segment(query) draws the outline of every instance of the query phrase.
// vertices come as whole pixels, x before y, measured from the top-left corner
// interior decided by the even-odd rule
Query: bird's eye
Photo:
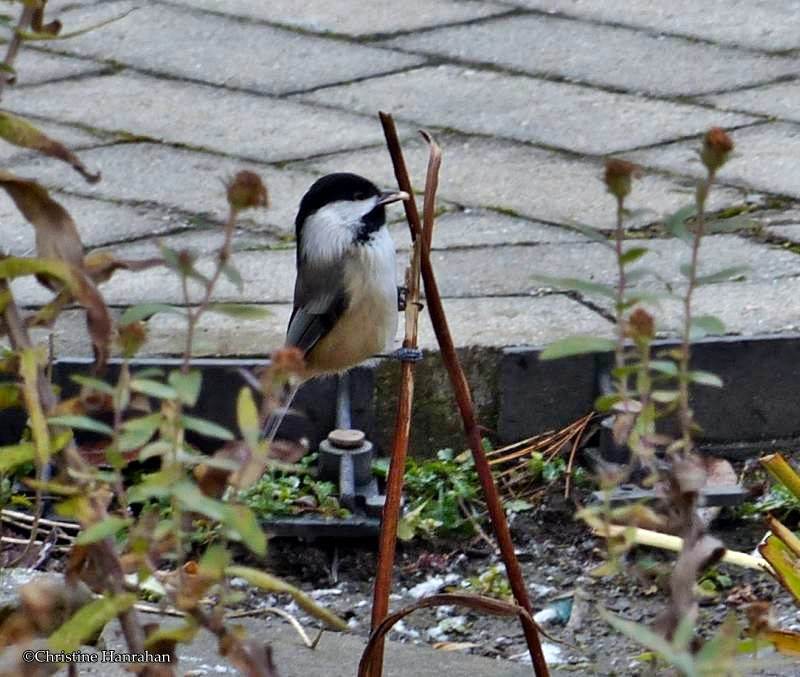
[[[354,194],[353,199],[356,201],[364,200],[368,197],[365,193],[361,192],[358,192]]]

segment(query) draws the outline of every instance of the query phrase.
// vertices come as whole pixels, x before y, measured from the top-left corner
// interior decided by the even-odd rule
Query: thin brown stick
[[[423,233],[422,262],[422,274],[429,313],[443,359],[450,378],[465,431],[473,457],[490,518],[498,542],[513,594],[517,603],[532,616],[533,612],[520,566],[516,556],[508,525],[482,444],[480,427],[476,419],[469,386],[460,363],[449,328],[430,257],[432,229],[424,228]],[[535,673],[539,677],[546,677],[549,673],[536,628],[533,624],[523,623],[523,628]]]
[[[402,492],[411,421],[411,412],[414,390],[414,362],[403,362],[401,366],[401,378],[390,466],[388,476],[379,547],[378,567],[374,587],[371,623],[373,630],[381,623],[388,613]],[[407,275],[408,297],[405,312],[405,332],[403,348],[417,348],[422,242],[419,215],[407,170],[401,154],[399,139],[390,116],[380,112],[380,117],[393,161],[398,187],[411,196],[404,203],[412,240],[411,262]],[[434,203],[436,182],[429,179],[438,173],[440,158],[432,149],[430,154],[424,201],[425,217],[425,227],[432,226],[433,212],[428,206]],[[382,677],[384,641],[379,639],[369,667],[370,677]]]
[[[2,65],[6,67],[7,71],[0,73],[0,96],[2,96],[3,91],[10,78],[13,78],[11,69],[12,69],[22,42],[22,33],[29,28],[34,15],[35,10],[32,5],[26,3],[22,9],[18,23],[7,49]]]
[[[591,413],[583,419],[583,423],[574,439],[567,465],[565,473],[565,498],[569,498],[571,493],[573,468],[574,460],[580,443],[583,437],[584,432],[595,414]]]

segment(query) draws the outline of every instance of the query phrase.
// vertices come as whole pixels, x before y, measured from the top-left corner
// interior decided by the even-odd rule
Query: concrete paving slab
[[[719,43],[745,46],[756,50],[779,51],[800,47],[800,36],[795,29],[797,5],[793,1],[765,2],[758,0],[705,0],[701,3],[691,0],[673,0],[668,3],[657,3],[650,0],[606,0],[599,2],[592,0],[511,0],[517,6],[552,13],[561,13],[579,18],[640,27],[659,33],[674,33]]]
[[[588,238],[573,230],[485,210],[466,209],[445,214],[437,219],[432,245],[433,250],[512,244],[523,244],[569,242],[588,242]],[[389,226],[397,249],[407,249],[410,244],[407,223],[405,221]]]
[[[540,15],[511,17],[411,34],[385,42],[386,46],[403,50],[443,56],[461,61],[489,63],[512,68],[535,75],[555,76],[624,90],[673,96],[716,91],[767,81],[797,72],[799,62],[793,58],[779,58],[617,27]]]
[[[793,81],[752,88],[726,94],[708,97],[704,97],[704,100],[724,110],[733,110],[766,115],[780,119],[796,122],[800,122],[800,83]]]
[[[68,167],[57,167],[53,161],[31,160],[13,166],[13,170],[24,176],[38,177],[43,184],[49,187],[89,197],[100,197],[111,200],[146,203],[155,203],[220,220],[226,218],[227,212],[223,181],[242,169],[248,168],[256,171],[267,185],[271,198],[271,207],[266,210],[252,210],[244,216],[257,226],[281,233],[292,233],[297,206],[302,196],[318,176],[295,169],[279,169],[271,166],[254,164],[211,154],[174,148],[151,143],[133,143],[91,150],[81,153],[81,157],[90,167],[102,170],[103,180],[96,184],[88,184]]]
[[[16,88],[75,77],[108,70],[108,66],[102,65],[90,60],[74,58],[61,55],[56,55],[32,49],[22,49],[14,66],[17,77],[16,87],[7,90],[12,92]]]
[[[745,186],[761,191],[800,198],[800,183],[796,180],[800,172],[800,126],[787,123],[770,123],[736,130],[730,134],[736,146],[734,155],[718,174],[720,181],[724,183]],[[646,166],[651,166],[687,175],[698,176],[704,175],[705,170],[694,151],[697,143],[679,142],[657,148],[630,154],[629,159]]]
[[[374,0],[366,4],[360,0],[338,0],[334,3],[323,0],[306,0],[300,5],[294,0],[271,0],[267,3],[262,0],[228,0],[222,7],[217,0],[176,0],[176,4],[292,27],[306,31],[360,36],[408,31],[461,21],[469,21],[509,11],[508,6],[487,2],[458,2],[451,0],[405,0],[399,12],[397,4],[389,0]]]
[[[224,240],[224,230],[217,225],[208,226],[196,225],[187,222],[185,230],[169,234],[144,238],[129,242],[116,243],[109,248],[118,256],[129,259],[159,256],[159,243],[177,251],[187,249],[199,256],[208,256],[220,250]],[[261,232],[253,232],[244,228],[237,228],[234,233],[232,248],[235,254],[244,251],[263,251],[267,250],[293,248],[294,244],[281,241],[272,234]]]
[[[112,132],[121,132],[267,162],[281,161],[383,142],[383,135],[378,120],[303,104],[196,84],[171,81],[126,72],[110,76],[84,79],[48,85],[44,88],[9,92],[4,101],[11,111],[87,125]]]
[[[529,295],[549,287],[535,279],[536,275],[577,277],[611,285],[616,280],[616,265],[613,252],[599,243],[583,244],[544,244],[536,246],[504,246],[436,251],[432,256],[442,296],[456,298]],[[242,251],[236,257],[235,264],[245,282],[242,293],[227,280],[220,280],[214,297],[220,302],[289,303],[292,299],[295,270],[295,252],[290,250]],[[706,238],[701,253],[700,274],[709,274],[734,265],[749,265],[752,269],[747,275],[750,280],[766,280],[800,275],[800,256],[788,251],[727,235]],[[120,306],[151,301],[183,303],[180,281],[173,272],[165,268],[156,268],[145,274],[121,271],[101,287],[108,304]],[[688,260],[689,250],[683,242],[663,239],[647,242],[652,252],[641,259],[641,267],[656,269],[663,280],[678,285],[684,280],[678,268]],[[32,280],[14,282],[22,301],[27,305],[45,300],[50,294]],[[208,274],[213,268],[213,255],[198,259],[197,268]],[[661,288],[662,282],[646,276],[636,286],[649,289]],[[398,260],[398,280],[408,262],[402,255]]]
[[[387,50],[304,34],[260,24],[158,4],[145,4],[124,19],[57,45],[60,51],[119,62],[152,72],[229,87],[242,88],[268,93],[285,93],[369,76],[408,67],[421,62],[419,58]],[[121,14],[133,4],[126,2],[104,2],[68,13],[70,20],[77,25],[89,25]]]
[[[746,124],[751,118],[729,113],[718,113],[690,105],[645,99],[625,94],[616,94],[567,83],[559,83],[449,65],[422,68],[300,95],[300,99],[369,114],[376,110],[390,111],[400,120],[558,147],[578,153],[593,154],[613,153],[701,132],[711,124],[729,126]]]
[[[544,345],[570,333],[584,333],[612,337],[613,326],[599,314],[562,294],[540,297],[482,297],[467,299],[443,299],[456,347],[501,347],[509,345]],[[257,320],[241,320],[211,313],[202,317],[195,334],[194,355],[198,357],[254,357],[266,355],[283,344],[291,308],[289,303],[267,304],[270,316]],[[160,314],[148,320],[148,341],[140,356],[181,355],[184,349],[185,321],[173,314]],[[70,310],[61,315],[54,329],[54,350],[57,357],[91,357],[82,310]],[[437,350],[437,342],[426,314],[420,320],[419,344],[424,350]],[[34,339],[46,343],[49,331],[36,329]],[[122,309],[114,308],[111,314],[118,316]]]
[[[796,303],[800,292],[800,279],[792,277],[776,279],[751,279],[741,282],[721,283],[698,288],[693,299],[693,314],[698,315],[715,315],[725,324],[725,335],[756,336],[800,331],[800,304]],[[659,336],[678,336],[682,324],[683,311],[681,302],[665,300],[656,305],[648,303],[642,304],[653,312],[657,319],[656,329]],[[596,302],[610,311],[611,307],[603,298]]]
[[[183,229],[190,229],[192,225],[185,215],[147,206],[128,206],[105,201],[60,194],[53,197],[69,211],[75,222],[85,247],[89,249],[124,240],[157,235]],[[34,229],[22,216],[6,193],[2,192],[0,196],[0,240],[5,250],[14,255],[28,255],[34,250]]]
[[[549,151],[506,141],[449,135],[437,136],[443,151],[443,165],[440,180],[441,198],[463,205],[490,207],[544,221],[563,224],[586,223],[602,229],[612,229],[615,223],[615,206],[601,179],[603,170],[600,162],[572,158]],[[636,185],[626,204],[637,214],[628,221],[629,227],[651,223],[693,201],[694,181],[683,181],[647,173]],[[332,171],[355,171],[385,185],[392,185],[394,178],[386,149],[376,148],[317,159],[296,166],[324,173]],[[424,181],[428,150],[421,141],[405,144],[404,151],[411,175],[417,183]],[[721,187],[712,194],[710,208],[714,210],[742,202],[744,194]],[[640,213],[645,208],[652,211]]]
[[[765,229],[770,235],[790,241],[794,243],[800,243],[800,223],[796,223],[792,224],[766,226]]]

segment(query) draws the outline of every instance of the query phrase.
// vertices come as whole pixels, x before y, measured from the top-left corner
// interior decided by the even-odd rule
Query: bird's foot
[[[391,354],[392,357],[402,362],[417,362],[423,360],[423,351],[417,348],[407,348],[403,347],[398,349]]]

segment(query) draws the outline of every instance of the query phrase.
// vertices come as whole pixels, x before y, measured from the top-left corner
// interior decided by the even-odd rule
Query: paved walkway
[[[268,320],[236,322],[208,315],[196,348],[205,355],[260,354],[281,343],[293,286],[292,220],[300,197],[317,175],[351,169],[389,186],[393,177],[375,111],[392,111],[401,125],[414,178],[423,181],[426,151],[415,130],[423,126],[433,131],[445,150],[435,260],[459,345],[541,344],[570,331],[612,334],[607,309],[596,301],[543,288],[533,274],[581,276],[607,282],[613,280],[613,261],[606,250],[567,227],[574,221],[610,228],[614,205],[599,179],[606,155],[625,156],[648,167],[629,204],[652,209],[631,220],[632,236],[648,239],[653,252],[642,260],[676,283],[687,252],[680,242],[659,238],[658,217],[690,201],[692,180],[701,168],[692,153],[700,133],[713,124],[732,129],[738,155],[723,171],[711,207],[753,210],[759,229],[709,237],[703,251],[706,271],[743,263],[753,266],[747,280],[704,287],[696,297],[700,312],[719,313],[731,334],[753,335],[798,330],[800,318],[800,112],[798,2],[746,0],[675,1],[507,0],[310,1],[280,0],[177,0],[147,3],[118,22],[71,40],[26,46],[18,62],[19,84],[4,95],[4,107],[38,120],[44,129],[80,150],[81,159],[104,174],[102,182],[90,186],[64,164],[1,148],[2,158],[17,173],[42,179],[73,214],[87,247],[112,246],[120,255],[143,256],[156,252],[156,239],[208,253],[217,243],[225,204],[220,181],[242,166],[256,169],[269,184],[273,207],[242,222],[237,259],[246,284],[241,294],[231,285],[220,285],[220,298],[268,304],[275,311]],[[164,270],[118,275],[102,289],[115,309],[137,301],[180,301],[178,283]],[[69,31],[124,13],[132,2],[50,1]],[[0,199],[0,243],[14,253],[31,252],[33,236],[4,194]],[[62,319],[56,346],[60,354],[87,353],[77,316]],[[153,320],[151,354],[179,351],[174,317]],[[24,282],[17,286],[22,301],[33,306],[47,298],[44,291]],[[666,306],[661,332],[674,332],[680,309]],[[399,248],[408,246],[403,225],[394,230]],[[432,344],[431,331],[423,326],[423,345]]]

